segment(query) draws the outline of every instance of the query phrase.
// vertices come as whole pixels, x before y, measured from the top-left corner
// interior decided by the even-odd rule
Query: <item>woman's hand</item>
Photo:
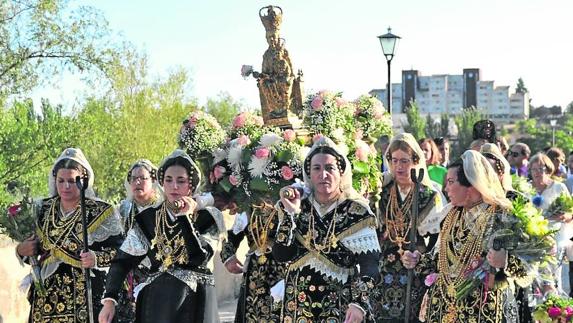
[[[288,186],[282,188],[280,192],[280,199],[285,209],[289,213],[296,214],[300,212],[301,196],[299,190],[292,187]]]
[[[83,252],[80,254],[82,266],[82,268],[92,268],[95,266],[96,260],[95,252],[88,250],[88,252]]]
[[[33,235],[17,245],[16,250],[17,254],[24,257],[27,256],[33,256],[38,254],[39,244],[39,240]]]
[[[111,323],[113,320],[115,313],[115,306],[114,302],[108,299],[104,301],[104,304],[102,309],[99,314],[98,318],[98,322],[101,323]]]
[[[347,311],[346,310],[346,315],[344,323],[358,323],[363,321],[364,315],[363,311],[355,306],[351,305],[349,305]]]
[[[401,261],[403,265],[406,269],[413,269],[417,265],[421,258],[421,253],[417,250],[413,252],[407,250],[402,254],[401,259]]]
[[[565,223],[567,223],[571,222],[573,218],[573,214],[571,213],[559,213],[561,214],[556,214],[554,217],[557,221]]]
[[[184,202],[183,203],[183,205],[179,210],[179,214],[193,214],[197,208],[197,203],[192,197],[188,196],[184,196],[180,201]]]
[[[493,249],[489,249],[487,256],[487,260],[490,265],[491,266],[495,268],[505,268],[505,267],[507,263],[507,251],[504,249],[497,251]]]
[[[225,263],[226,270],[233,274],[239,274],[243,273],[243,264],[235,257],[237,256],[233,256],[226,262]]]

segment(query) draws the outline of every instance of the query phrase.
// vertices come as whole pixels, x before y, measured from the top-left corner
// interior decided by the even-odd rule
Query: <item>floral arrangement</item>
[[[231,127],[228,132],[228,136],[231,140],[236,139],[242,136],[246,136],[251,141],[258,141],[261,136],[266,133],[271,129],[265,126],[262,117],[254,114],[250,112],[241,112],[234,118],[231,124]]]
[[[342,97],[340,92],[336,93],[330,92],[324,90],[308,96],[305,102],[303,110],[304,112],[303,123],[309,130],[312,135],[322,135],[328,137],[337,143],[344,143],[349,139],[348,135],[354,133],[355,130],[353,122],[354,106],[348,103]]]
[[[302,166],[305,150],[303,143],[297,140],[295,132],[288,128],[281,133],[269,132],[262,135],[258,141],[251,141],[247,135],[241,135],[237,138],[230,141],[225,149],[219,149],[214,152],[214,166],[210,174],[210,181],[219,190],[232,195],[242,211],[248,210],[255,205],[259,205],[264,202],[273,203],[279,199],[279,191],[282,187],[293,184],[297,178],[302,178]]]
[[[559,296],[555,295],[550,295],[544,302],[536,306],[533,315],[533,319],[541,323],[560,322],[571,322],[573,319],[573,299],[566,297]]]
[[[14,241],[21,242],[34,235],[36,226],[35,205],[33,200],[30,196],[30,191],[28,187],[16,182],[10,182],[6,188],[9,194],[13,197],[15,202],[11,203],[4,214],[0,216],[0,232],[7,235]],[[35,257],[30,257],[29,261],[32,268],[32,277],[36,290],[39,294],[46,295],[46,290],[42,283],[40,267]]]
[[[537,193],[536,192],[532,185],[527,181],[527,178],[520,176],[516,174],[512,174],[511,176],[512,184],[513,189],[525,195],[526,196],[533,196]]]
[[[210,156],[212,151],[223,143],[226,137],[226,133],[215,118],[209,114],[202,111],[195,111],[188,115],[183,122],[178,137],[179,147],[186,150],[186,151],[194,160],[199,159],[205,156]]]
[[[543,213],[544,217],[551,218],[558,215],[566,213],[573,213],[573,197],[569,194],[563,193],[557,197]]]
[[[369,194],[375,198],[379,190],[379,182],[381,177],[380,168],[381,161],[372,144],[381,134],[391,134],[391,121],[384,112],[384,108],[378,100],[369,96],[361,96],[354,104],[350,104],[342,98],[341,93],[324,91],[307,96],[304,107],[304,116],[303,123],[309,129],[314,140],[321,136],[327,136],[345,150],[353,168],[353,187],[362,194]]]
[[[382,103],[376,98],[370,95],[361,95],[355,102],[356,109],[354,113],[356,128],[357,130],[362,132],[365,140],[370,143],[374,143],[380,136],[385,134],[388,135],[392,133],[392,124],[390,115],[386,111]]]

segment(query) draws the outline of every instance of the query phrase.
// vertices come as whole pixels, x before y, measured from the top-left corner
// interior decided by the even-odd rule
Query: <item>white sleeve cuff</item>
[[[366,315],[366,311],[359,305],[355,303],[351,303],[350,302],[349,307],[352,306],[360,310],[361,311],[362,311],[364,317]]]
[[[104,305],[105,305],[105,301],[109,300],[113,302],[114,306],[117,306],[118,304],[118,303],[115,299],[108,297],[106,298],[104,298],[101,300],[101,304]]]

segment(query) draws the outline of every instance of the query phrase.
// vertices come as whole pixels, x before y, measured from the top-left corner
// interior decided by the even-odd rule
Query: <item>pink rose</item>
[[[214,184],[216,181],[214,174],[214,173],[212,170],[209,174],[209,180],[211,184]]]
[[[564,310],[566,318],[569,318],[573,316],[573,307],[569,306],[567,306]]]
[[[217,181],[221,179],[224,175],[226,171],[226,168],[222,166],[219,165],[214,168],[213,173],[214,176]]]
[[[318,133],[319,134],[315,134],[312,139],[313,143],[314,143],[321,139],[323,136],[322,134]]]
[[[385,111],[383,106],[381,105],[376,105],[373,110],[373,114],[374,118],[379,120],[383,118],[384,116]]]
[[[368,146],[366,145],[361,145],[356,149],[355,154],[356,158],[360,161],[366,162],[368,159],[370,151]]]
[[[344,99],[340,97],[336,97],[335,100],[337,107],[339,107],[343,106],[347,104],[346,100],[344,100]]]
[[[242,146],[246,146],[250,144],[251,142],[248,136],[244,135],[240,135],[237,139],[237,143]]]
[[[551,306],[553,307],[548,308],[547,312],[550,318],[557,318],[561,315],[561,311],[562,312],[560,308],[555,306]]]
[[[331,93],[327,90],[320,90],[318,93],[319,96],[323,98],[326,96],[327,96]]]
[[[262,117],[260,116],[253,116],[253,123],[254,121],[255,125],[259,125],[260,126],[264,125],[264,121]]]
[[[267,148],[263,147],[256,149],[255,154],[256,157],[260,159],[263,158],[268,158],[270,154],[270,152]]]
[[[361,129],[357,129],[355,133],[354,134],[354,139],[357,140],[361,140],[363,137],[363,130]]]
[[[291,129],[288,129],[283,132],[283,139],[288,142],[291,142],[295,140],[296,139],[296,135],[295,131]]]
[[[21,210],[21,205],[19,204],[15,204],[17,205],[13,205],[8,208],[8,214],[12,217],[16,217]]]
[[[232,123],[233,124],[233,128],[235,128],[235,129],[243,127],[245,125],[247,116],[246,117],[246,113],[242,112],[244,113],[241,113],[235,117]]]
[[[427,287],[429,287],[433,285],[437,279],[438,278],[438,274],[437,273],[433,273],[426,276],[424,282]]]
[[[282,166],[281,169],[281,176],[286,180],[291,180],[294,176],[294,174],[292,170],[289,166]]]
[[[313,110],[317,111],[321,110],[323,102],[323,101],[322,97],[318,96],[315,96],[311,102],[311,106],[313,109]]]
[[[237,178],[233,175],[230,175],[229,178],[229,182],[234,186],[238,186],[239,183]]]

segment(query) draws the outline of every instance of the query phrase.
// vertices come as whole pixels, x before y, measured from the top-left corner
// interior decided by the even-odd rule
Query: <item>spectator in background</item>
[[[531,151],[527,144],[521,143],[515,143],[508,152],[507,159],[510,164],[511,168],[511,174],[516,174],[523,177],[528,177],[528,161]]]
[[[438,148],[441,154],[441,160],[440,165],[446,168],[449,163],[450,157],[450,148],[451,148],[449,140],[447,137],[435,137],[434,141]]]
[[[567,177],[567,170],[564,164],[565,162],[565,154],[560,148],[556,147],[552,147],[547,150],[546,154],[551,160],[554,166],[554,171],[552,175],[557,178],[566,179]]]
[[[570,193],[571,191],[573,195],[573,152],[572,150],[569,154],[567,161],[567,178],[565,182],[565,183]]]
[[[385,153],[388,147],[390,140],[389,136],[385,135],[381,135],[375,143],[374,146],[378,155],[382,157]],[[385,165],[382,161],[381,170],[383,172],[388,170],[388,165]]]
[[[447,172],[447,169],[441,165],[442,156],[440,152],[433,139],[429,138],[426,138],[419,141],[420,148],[421,148],[425,155],[429,178],[440,185],[440,189],[444,183],[444,179]]]

